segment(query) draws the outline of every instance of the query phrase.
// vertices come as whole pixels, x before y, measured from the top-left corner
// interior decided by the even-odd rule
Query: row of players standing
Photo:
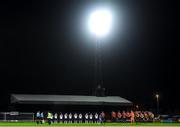
[[[111,120],[112,122],[116,122],[117,120],[123,122],[127,122],[129,120],[132,122],[140,122],[153,121],[154,117],[154,114],[152,112],[148,111],[135,111],[127,112],[129,111],[125,112],[126,111],[120,112],[121,111],[116,112],[112,111],[111,114]]]
[[[80,114],[76,113],[61,113],[57,114],[59,113],[54,113],[54,114],[50,112],[47,113],[47,117],[45,118],[43,112],[37,112],[36,117],[36,121],[37,123],[41,123],[42,124],[45,119],[47,118],[47,120],[49,124],[54,123],[104,123],[105,121],[105,113],[103,112],[99,113],[101,114],[96,113],[92,114],[94,113],[84,113],[86,114],[78,113]]]
[[[104,116],[105,118],[104,112],[103,112],[99,114],[97,113],[92,114],[94,113],[84,113],[86,114],[78,113],[80,114],[74,113],[75,114],[69,113],[70,114],[66,113],[64,114],[60,113],[59,118],[59,122],[64,123],[84,123],[82,122],[87,123],[93,123],[104,122]]]

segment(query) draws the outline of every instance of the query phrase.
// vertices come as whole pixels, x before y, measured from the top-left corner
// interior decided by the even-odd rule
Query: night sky
[[[104,6],[108,7],[112,9],[114,23],[109,35],[101,40],[102,52],[102,67],[104,87],[106,88],[106,95],[115,95],[123,97],[143,107],[150,108],[156,107],[155,93],[160,93],[160,107],[162,111],[172,111],[176,110],[180,107],[179,94],[179,82],[177,79],[177,45],[178,40],[177,31],[177,3],[171,0],[56,0],[43,0],[39,1],[35,0],[24,0],[20,1],[10,0],[5,0],[0,3],[1,20],[0,21],[0,33],[1,31],[0,44],[0,91],[0,111],[4,111],[8,110],[9,100],[10,93],[37,94],[62,94],[91,95],[94,84],[94,68],[95,46],[95,37],[89,31],[87,25],[87,20],[90,13],[94,8]]]

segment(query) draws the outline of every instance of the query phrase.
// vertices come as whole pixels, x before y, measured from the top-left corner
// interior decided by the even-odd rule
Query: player
[[[128,110],[126,113],[126,121],[129,121],[131,116],[130,117],[130,112]]]
[[[47,116],[48,124],[51,125],[53,117],[52,113],[48,112]]]
[[[64,123],[67,123],[68,119],[68,113],[65,113],[64,116]]]
[[[41,119],[40,118],[40,112],[39,110],[36,114],[36,123],[39,124]]]
[[[102,111],[99,116],[99,120],[101,124],[105,124],[105,113]]]
[[[74,123],[77,123],[78,117],[77,113],[74,113]]]
[[[144,120],[147,121],[149,120],[149,118],[146,110],[144,113]]]
[[[44,123],[44,113],[42,112],[41,111],[40,116],[41,124]]]
[[[138,111],[135,111],[135,120],[137,123],[140,119],[140,116]]]
[[[112,122],[115,122],[116,120],[116,112],[112,111],[111,115],[112,119]]]
[[[135,116],[133,111],[131,109],[130,118],[130,122],[133,123],[135,122],[134,118]]]
[[[94,121],[96,123],[98,123],[98,117],[99,119],[98,113],[95,113],[94,118],[95,118]]]
[[[64,114],[60,113],[59,118],[59,122],[62,123],[63,123],[63,115]]]
[[[140,116],[141,122],[144,122],[144,113],[142,112],[140,112]]]
[[[85,123],[88,123],[88,117],[89,117],[87,112],[85,115]]]
[[[122,121],[121,120],[122,115],[120,111],[117,112],[117,117],[118,121]]]
[[[122,116],[123,122],[126,122],[126,114],[124,110],[122,113]]]
[[[150,121],[153,121],[154,119],[154,114],[152,112],[148,112],[148,114]]]
[[[93,114],[91,112],[89,115],[89,123],[93,123]]]
[[[72,123],[72,114],[70,112],[68,118],[69,116],[69,123]]]
[[[82,123],[82,116],[81,112],[78,116],[79,120],[79,123]]]
[[[55,113],[53,118],[55,119],[53,119],[54,123],[57,123],[58,118],[58,114],[56,113]]]

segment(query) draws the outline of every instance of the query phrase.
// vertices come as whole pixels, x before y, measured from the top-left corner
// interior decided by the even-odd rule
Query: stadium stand
[[[101,97],[93,96],[89,96],[71,95],[36,95],[18,94],[12,94],[11,97],[11,103],[22,104],[59,104],[76,105],[123,105],[128,106],[132,105],[132,102],[128,100],[118,96],[109,96]]]

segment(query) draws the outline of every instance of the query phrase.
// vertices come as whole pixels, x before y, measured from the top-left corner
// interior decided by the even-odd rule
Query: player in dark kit
[[[121,121],[122,119],[122,115],[120,111],[117,112],[117,117],[118,121]]]
[[[136,111],[135,114],[135,121],[138,122],[140,121],[140,115],[138,111]]]
[[[126,114],[124,110],[122,113],[122,118],[123,122],[126,122]]]
[[[135,115],[133,111],[131,109],[130,118],[131,123],[134,123],[135,121]]]
[[[44,113],[42,111],[40,114],[41,124],[44,123]]]
[[[140,112],[140,121],[143,122],[144,122],[144,113],[142,112]]]
[[[116,121],[116,112],[112,111],[111,115],[112,119],[111,121],[114,122]]]
[[[99,120],[101,124],[105,124],[105,113],[102,111],[99,116]]]

